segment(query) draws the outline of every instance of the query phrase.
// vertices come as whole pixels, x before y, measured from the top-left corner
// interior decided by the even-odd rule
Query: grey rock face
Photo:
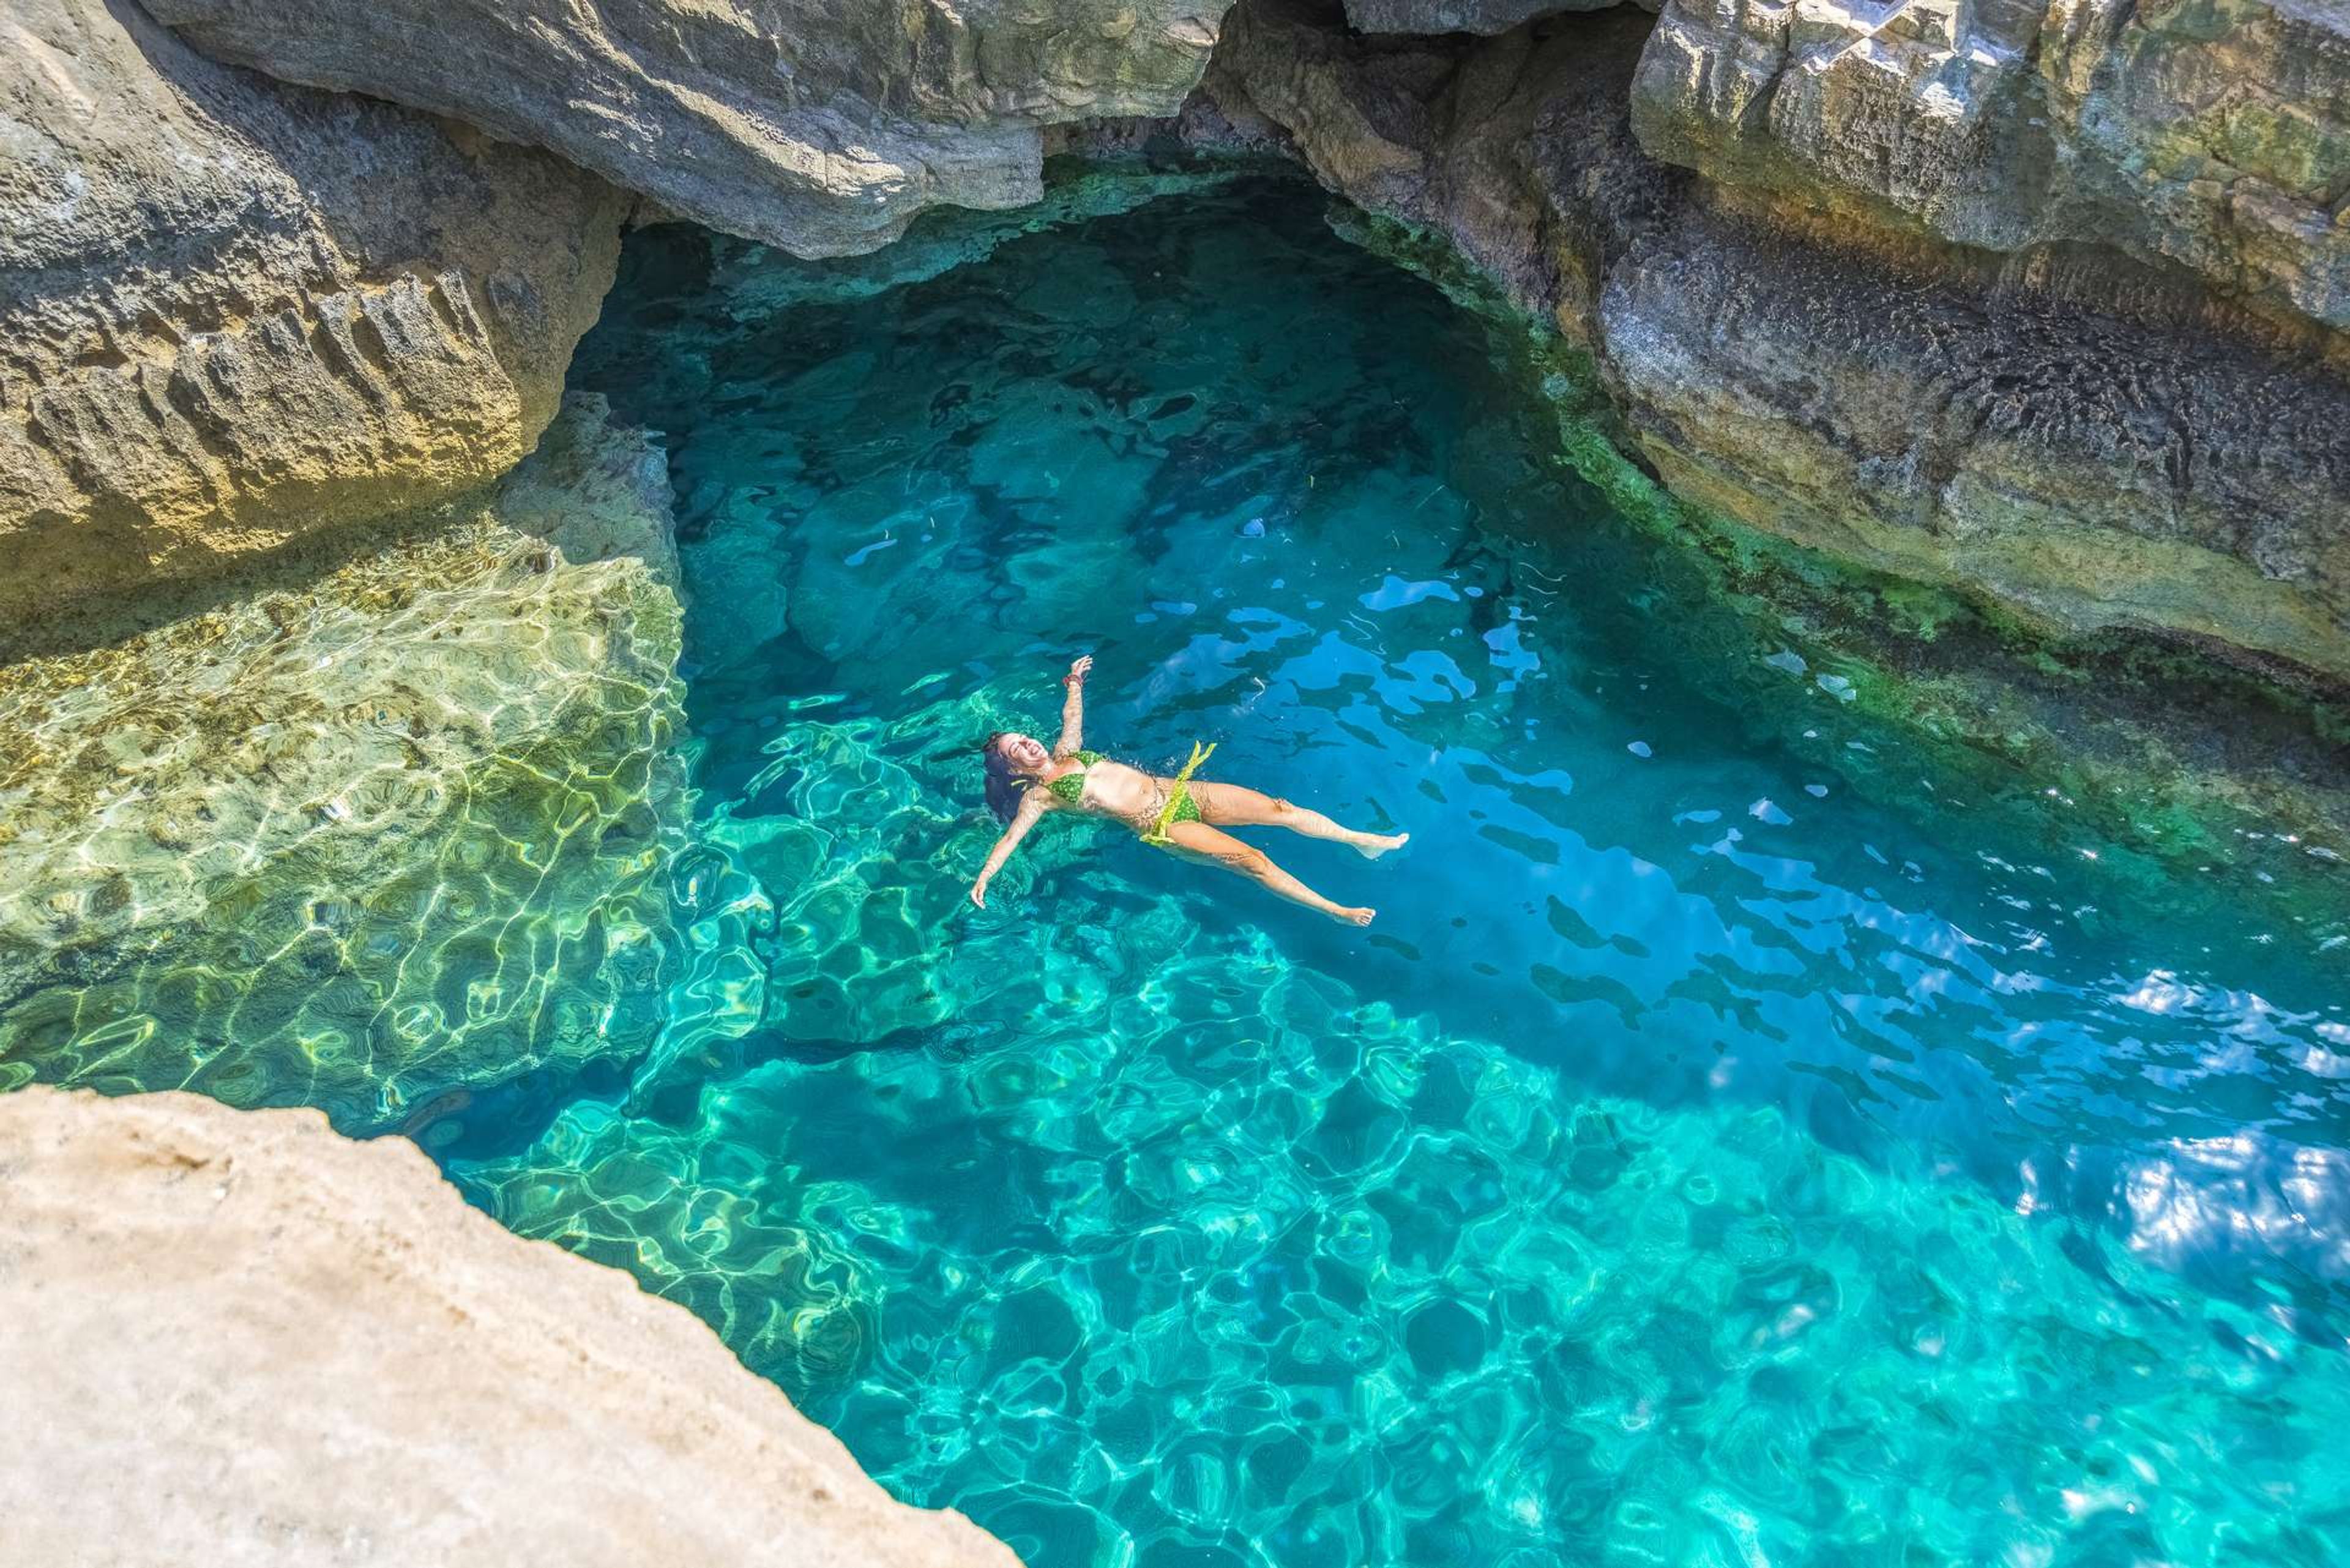
[[[1230,124],[1272,123],[1326,184],[1367,206],[1441,231],[1519,301],[1592,348],[1638,452],[1676,493],[1737,520],[1904,575],[1982,591],[2064,628],[2153,627],[2350,676],[2350,388],[2314,354],[2217,329],[2234,308],[2225,296],[2104,250],[2049,249],[2022,267],[1921,239],[1901,247],[1865,223],[1803,222],[1650,158],[1636,137],[1626,88],[1655,53],[1637,12],[1564,19],[1486,40],[1351,38],[1297,5],[1250,0],[1233,13],[1204,89]]]
[[[1633,85],[1634,125],[1653,155],[1794,202],[1855,204],[1957,244],[2006,252],[2067,239],[2115,245],[2145,261],[2176,264],[2231,295],[2340,330],[2350,328],[2350,223],[2344,222],[2345,171],[2350,169],[2350,7],[2296,0],[1923,0],[1893,5],[1670,0]]]
[[[1012,1552],[958,1514],[900,1505],[866,1476],[844,1447],[743,1366],[684,1307],[644,1294],[626,1274],[509,1232],[472,1206],[408,1140],[341,1138],[313,1111],[240,1112],[185,1092],[111,1098],[33,1088],[0,1096],[0,1168],[8,1171],[8,1202],[0,1209],[0,1312],[11,1337],[10,1417],[38,1435],[0,1469],[0,1559],[57,1566],[200,1562],[224,1568],[385,1561],[599,1568],[661,1563],[802,1568],[1018,1568]]]
[[[393,107],[287,88],[206,60],[131,5],[88,0],[16,0],[0,17],[0,627],[85,592],[131,589],[160,576],[200,574],[327,524],[430,502],[497,475],[522,457],[555,412],[570,352],[610,284],[625,196],[546,155],[490,143]]]
[[[1605,374],[1642,452],[1674,493],[1746,523],[1906,576],[1967,587],[2074,630],[2121,624],[2158,628],[2350,676],[2350,385],[2256,348],[2190,331],[2170,334],[2027,290],[1986,289],[1963,278],[1864,264],[1752,225],[1696,216],[1630,246],[1608,272],[1597,324]]]
[[[1049,5],[899,5],[884,0],[612,0],[588,6],[547,0],[390,0],[322,7],[312,0],[154,0],[155,13],[207,52],[297,82],[361,92],[460,119],[505,140],[548,148],[687,218],[811,258],[869,251],[893,239],[924,205],[1000,208],[1040,197],[1040,126],[1087,117],[1171,112],[1201,76],[1226,0],[1055,0]]]

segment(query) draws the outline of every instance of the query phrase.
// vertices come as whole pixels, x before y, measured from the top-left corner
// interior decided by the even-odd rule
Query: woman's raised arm
[[[983,909],[986,908],[986,889],[989,883],[1009,859],[1022,840],[1045,812],[1049,798],[1042,788],[1033,787],[1024,793],[1012,820],[994,845],[970,890],[969,897],[973,905]]]
[[[1062,731],[1054,749],[1055,757],[1066,757],[1082,747],[1083,686],[1093,663],[1092,656],[1086,655],[1074,661],[1064,680],[1066,693],[1062,719]]]

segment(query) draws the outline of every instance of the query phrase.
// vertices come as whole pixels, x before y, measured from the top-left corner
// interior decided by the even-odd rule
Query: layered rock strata
[[[681,615],[673,583],[666,461],[641,431],[609,427],[600,399],[574,398],[533,456],[493,493],[399,525],[332,570],[256,586],[233,603],[95,649],[0,667],[0,1089],[34,1078],[112,1086],[180,1083],[240,1105],[317,1105],[347,1127],[396,1127],[417,1116],[421,1093],[468,1092],[648,1047],[663,1012],[668,838],[681,815],[672,753]]]
[[[454,117],[510,140],[548,148],[691,220],[809,257],[868,252],[893,239],[923,206],[943,203],[990,209],[1023,205],[1041,196],[1039,127],[1091,116],[1170,113],[1201,75],[1226,0],[1053,0],[1053,4],[904,6],[881,1],[615,0],[588,7],[549,0],[393,0],[323,8],[308,0],[149,0],[151,10],[207,52],[293,81],[358,91]]]
[[[889,1499],[832,1436],[797,1414],[778,1387],[752,1375],[684,1308],[643,1294],[626,1274],[509,1232],[463,1201],[411,1143],[342,1139],[313,1111],[239,1112],[185,1093],[110,1099],[37,1089],[0,1096],[0,1168],[9,1178],[0,1227],[0,1319],[9,1325],[11,1418],[31,1436],[0,1471],[0,1558],[19,1563],[328,1563],[390,1561],[525,1564],[759,1563],[810,1568],[1017,1568],[1011,1552],[956,1513],[917,1511]]]
[[[195,576],[315,531],[432,502],[497,476],[523,457],[556,411],[570,352],[610,286],[626,198],[601,181],[545,154],[494,143],[390,105],[286,87],[203,58],[131,5],[87,0],[19,0],[0,16],[0,631],[81,595],[134,590],[155,578]]]
[[[1636,451],[1674,491],[1721,514],[1873,566],[1987,594],[2064,629],[2148,627],[2336,678],[2350,676],[2350,385],[2328,367],[2336,340],[2324,316],[2280,313],[2297,295],[2275,278],[2326,275],[2325,234],[2235,295],[2199,270],[2014,234],[2012,257],[1866,215],[1856,202],[1814,208],[1773,203],[1769,187],[1724,185],[1736,170],[1701,158],[1696,173],[1651,156],[1674,99],[1659,80],[1687,35],[1631,10],[1543,21],[1490,38],[1364,38],[1300,0],[1250,0],[1232,14],[1191,127],[1287,143],[1327,185],[1366,206],[1441,232],[1523,304],[1592,348]],[[1886,148],[1907,146],[1857,110],[1843,134]],[[1728,57],[1677,78],[1693,94],[1733,68]]]

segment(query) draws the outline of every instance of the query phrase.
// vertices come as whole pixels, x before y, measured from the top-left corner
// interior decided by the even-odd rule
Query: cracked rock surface
[[[2006,253],[2067,240],[2114,246],[2144,262],[2172,264],[2250,303],[2342,332],[2350,321],[2350,7],[2301,0],[1898,0],[1889,4],[1669,0],[1632,86],[1634,126],[1651,153],[1730,184],[1753,184],[1792,200],[1857,208],[1957,244]]]

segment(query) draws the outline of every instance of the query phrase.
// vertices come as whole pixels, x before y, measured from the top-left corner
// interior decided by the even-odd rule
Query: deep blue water
[[[574,379],[665,436],[680,501],[698,840],[674,874],[686,949],[663,1043],[629,1073],[484,1102],[426,1131],[456,1179],[508,1225],[621,1265],[702,1314],[902,1496],[965,1510],[1040,1568],[1378,1563],[2329,1564],[2350,1561],[2350,1029],[2340,888],[2286,825],[2217,827],[2208,860],[2131,830],[2129,800],[2087,803],[1877,717],[1847,670],[1752,604],[1730,602],[1687,545],[1631,525],[1570,472],[1512,335],[1333,234],[1310,188],[1247,179],[1013,238],[930,279],[787,262],[671,230],[643,234]],[[962,893],[991,841],[974,744],[1000,726],[1051,732],[1063,667],[1094,653],[1088,744],[1162,769],[1212,740],[1211,774],[1415,836],[1378,865],[1326,844],[1255,836],[1307,882],[1381,912],[1369,932],[1341,929],[1107,829],[1048,820],[978,912]]]

